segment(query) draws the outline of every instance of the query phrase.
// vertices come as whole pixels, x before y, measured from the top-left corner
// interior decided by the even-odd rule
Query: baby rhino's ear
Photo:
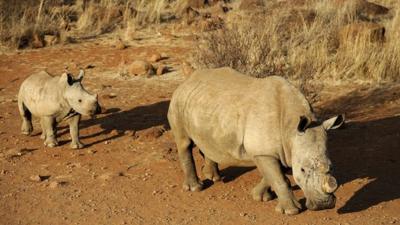
[[[60,83],[66,85],[70,85],[70,86],[72,85],[74,81],[72,76],[71,75],[67,73],[63,73],[60,78]]]
[[[345,117],[343,113],[342,115],[339,115],[326,120],[322,124],[325,130],[335,129],[339,128],[343,125],[345,121]]]

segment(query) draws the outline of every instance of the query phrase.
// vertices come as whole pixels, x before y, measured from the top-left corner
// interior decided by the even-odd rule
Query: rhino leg
[[[43,118],[42,120],[41,118],[40,123],[42,131],[40,138],[43,140],[47,139],[46,138],[46,130],[43,122]]]
[[[71,140],[71,148],[76,149],[78,149],[84,147],[84,144],[81,143],[79,139],[79,124],[81,117],[81,115],[77,115],[72,117],[68,120],[70,132]]]
[[[253,188],[251,193],[254,200],[257,201],[268,201],[273,199],[273,197],[270,191],[271,186],[270,185],[266,180],[265,178],[262,178],[260,182]]]
[[[32,121],[32,115],[31,113],[24,104],[21,100],[18,100],[18,106],[20,114],[22,119],[22,123],[21,130],[22,134],[26,135],[30,135],[31,134],[33,130]]]
[[[201,190],[203,185],[202,183],[197,176],[195,165],[192,153],[193,143],[188,137],[180,137],[177,135],[175,139],[177,144],[178,153],[181,164],[181,166],[185,175],[185,180],[183,185],[183,189],[187,191],[199,191]]]
[[[210,159],[206,156],[202,154],[204,158],[205,162],[204,166],[202,168],[202,172],[206,179],[208,179],[214,181],[214,182],[222,180],[221,179],[221,178],[218,167],[218,164]]]
[[[44,129],[43,131],[45,134],[45,140],[44,145],[48,147],[54,147],[58,145],[58,143],[56,139],[55,130],[55,126],[56,122],[54,118],[52,117],[44,116],[46,117],[42,117],[41,120],[42,128]]]
[[[275,158],[267,156],[257,156],[254,160],[265,181],[271,185],[277,195],[278,199],[278,204],[276,207],[276,211],[289,215],[293,215],[298,214],[301,207],[299,203],[296,199],[284,175],[281,170],[279,161]]]

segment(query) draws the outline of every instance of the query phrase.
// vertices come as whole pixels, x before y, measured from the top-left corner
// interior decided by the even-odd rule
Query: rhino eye
[[[304,168],[301,168],[301,172],[304,173],[305,173],[305,172]]]
[[[77,101],[80,103],[83,101],[80,99]]]

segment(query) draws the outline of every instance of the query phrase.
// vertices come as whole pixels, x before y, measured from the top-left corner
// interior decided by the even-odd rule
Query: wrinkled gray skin
[[[78,126],[82,115],[92,116],[101,111],[96,95],[89,94],[83,87],[81,83],[84,75],[83,69],[75,80],[70,74],[65,73],[60,76],[52,76],[44,71],[31,75],[21,85],[18,96],[18,105],[20,114],[22,118],[22,126],[21,130],[24,135],[29,135],[33,132],[32,121],[32,115],[40,118],[40,122],[42,129],[42,133],[41,137],[44,141],[45,146],[54,147],[58,145],[56,138],[56,126],[60,121],[65,120],[69,123],[70,133],[72,141],[70,147],[76,149],[84,146],[79,139],[79,130]]]
[[[168,118],[177,146],[181,165],[185,175],[183,189],[197,192],[202,189],[202,183],[197,176],[192,154],[192,146],[197,145],[205,157],[205,164],[202,171],[206,178],[216,181],[220,180],[218,164],[246,166],[256,166],[261,173],[263,178],[252,191],[253,199],[260,201],[267,201],[271,199],[271,187],[278,197],[277,211],[290,215],[297,214],[301,206],[294,196],[287,179],[281,170],[282,166],[292,168],[295,181],[303,191],[307,199],[306,207],[313,210],[333,208],[335,204],[335,198],[333,194],[337,187],[336,179],[330,174],[331,163],[327,155],[327,130],[337,128],[343,123],[344,117],[338,116],[317,124],[309,104],[303,95],[283,78],[273,76],[263,79],[249,77],[229,68],[196,71],[175,91],[172,97],[168,114]]]

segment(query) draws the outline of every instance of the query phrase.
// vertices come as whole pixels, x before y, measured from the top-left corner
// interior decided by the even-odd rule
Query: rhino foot
[[[46,135],[43,131],[40,137],[40,139],[45,140],[46,139]]]
[[[265,202],[269,201],[273,199],[273,196],[268,189],[257,189],[257,187],[254,187],[251,193],[252,194],[252,198],[256,201],[260,201],[260,202],[264,201]]]
[[[52,148],[58,146],[58,142],[54,139],[49,139],[45,141],[44,144],[46,146]]]
[[[183,185],[183,190],[188,191],[193,191],[191,192],[197,191],[201,191],[203,187],[203,183],[201,181],[189,182],[186,181]]]
[[[22,125],[21,132],[22,134],[26,135],[30,135],[32,133],[33,129],[32,125],[27,123],[25,123]]]
[[[301,206],[299,202],[297,200],[289,199],[289,200],[282,202],[280,201],[276,207],[275,210],[283,214],[290,215],[295,215],[299,213],[301,208]]]
[[[206,179],[212,180],[214,182],[220,181],[221,179],[221,177],[218,171],[213,168],[212,168],[205,166],[202,168],[202,172]]]
[[[82,143],[78,141],[79,142],[71,142],[70,147],[73,149],[79,149],[84,147],[85,145]]]

